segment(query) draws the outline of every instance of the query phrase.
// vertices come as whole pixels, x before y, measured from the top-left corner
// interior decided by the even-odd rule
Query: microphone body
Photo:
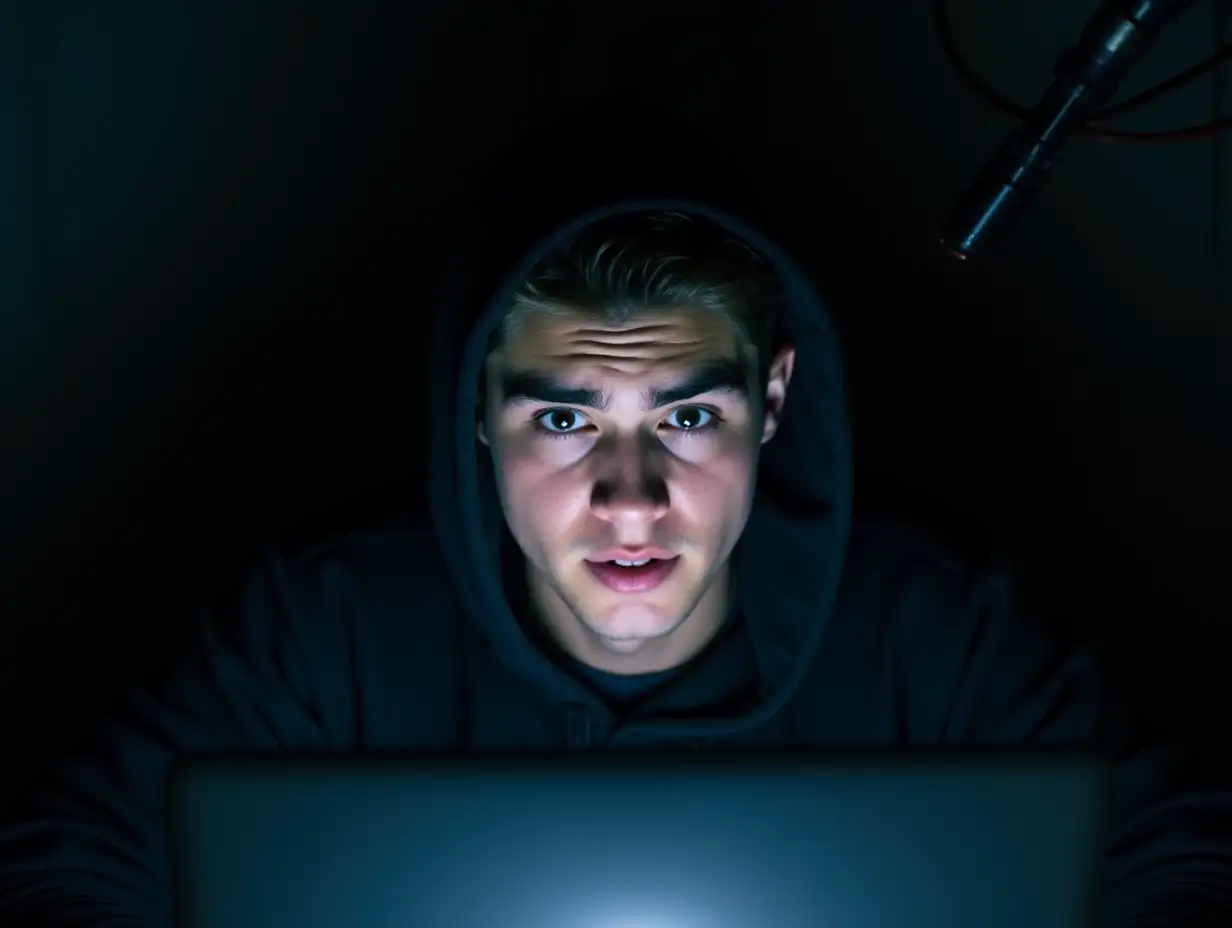
[[[942,245],[953,255],[963,260],[978,258],[987,252],[1022,214],[1043,185],[1062,144],[1115,95],[1123,78],[1145,55],[1156,42],[1162,29],[1194,5],[1195,0],[1107,0],[1086,26],[1077,44],[1062,54],[1054,69],[1054,80],[1034,110],[1010,136],[971,184],[943,227]]]

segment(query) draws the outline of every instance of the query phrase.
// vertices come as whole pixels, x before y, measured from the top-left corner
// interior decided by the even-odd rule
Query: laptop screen
[[[1105,780],[1101,768],[1072,760],[923,762],[778,761],[734,762],[696,755],[687,763],[604,761],[411,762],[382,764],[236,764],[206,767],[181,779],[174,797],[184,922],[192,928],[406,928],[632,928],[989,928],[1072,928],[1087,924],[1101,832]]]

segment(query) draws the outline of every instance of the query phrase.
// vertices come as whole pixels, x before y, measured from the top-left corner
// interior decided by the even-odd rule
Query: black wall
[[[1209,142],[1143,149],[1078,142],[1000,259],[974,275],[947,264],[932,248],[944,212],[1011,124],[962,90],[933,39],[928,1],[711,5],[632,2],[614,6],[459,4],[29,0],[0,5],[0,396],[1,700],[23,774],[108,701],[117,682],[179,642],[197,601],[232,578],[255,543],[305,514],[423,467],[426,332],[436,272],[457,229],[458,192],[517,130],[608,85],[644,85],[720,133],[740,152],[791,231],[792,242],[830,295],[846,341],[860,461],[915,485],[987,523],[1020,560],[1029,593],[1046,613],[1084,625],[1120,679],[1165,721],[1213,744],[1228,733],[1228,475],[1230,262],[1211,259],[1216,224],[1232,207],[1212,168],[1231,156]],[[1061,1],[995,5],[954,2],[958,40],[1001,90],[1031,103],[1091,8]],[[1217,12],[1209,2],[1176,27],[1128,88],[1138,90],[1211,53]],[[1210,81],[1159,105],[1131,125],[1149,129],[1211,118]]]

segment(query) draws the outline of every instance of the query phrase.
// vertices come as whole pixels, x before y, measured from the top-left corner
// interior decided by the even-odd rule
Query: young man
[[[1232,806],[1226,793],[1197,790],[1177,749],[1147,736],[1104,693],[1091,662],[1021,614],[1005,577],[893,524],[853,521],[850,451],[835,338],[822,304],[805,275],[755,224],[716,204],[715,190],[732,195],[735,181],[692,149],[680,127],[646,128],[647,113],[605,105],[548,137],[494,186],[466,259],[451,274],[437,329],[430,524],[390,517],[268,552],[232,603],[203,623],[201,643],[161,685],[141,690],[47,780],[0,836],[0,923],[49,928],[171,923],[163,796],[169,764],[182,755],[224,749],[362,751],[404,747],[589,749],[856,746],[1097,746],[1116,762],[1114,813],[1104,881],[1103,924],[1122,927],[1232,925]]]

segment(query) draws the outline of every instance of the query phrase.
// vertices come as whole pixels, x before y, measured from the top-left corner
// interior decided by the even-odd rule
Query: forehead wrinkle
[[[665,333],[670,333],[674,330],[678,331],[678,326],[663,324],[657,324],[630,328],[604,327],[576,329],[566,337],[575,340],[612,341],[622,343],[630,341],[656,341]]]
[[[655,350],[665,347],[662,341],[649,339],[644,340],[621,342],[614,342],[602,340],[586,339],[577,339],[570,343],[584,350],[644,351],[648,349]],[[692,347],[687,343],[681,343],[672,343],[672,347],[687,348]],[[695,344],[705,344],[702,340]]]
[[[717,356],[731,353],[729,340],[708,334],[697,337],[670,340],[639,338],[635,340],[620,341],[611,339],[575,337],[567,339],[560,346],[549,349],[550,356],[565,362],[575,359],[604,359],[644,361],[649,364],[675,363],[704,356]]]
[[[660,357],[649,362],[641,357],[613,357],[609,355],[575,355],[569,359],[569,367],[576,367],[599,371],[609,370],[616,373],[626,373],[628,368],[686,367],[690,366],[694,360],[690,355],[679,355]]]
[[[668,354],[661,354],[651,357],[639,352],[630,352],[623,354],[600,352],[572,353],[556,355],[554,359],[570,364],[592,364],[601,366],[611,363],[631,362],[655,366],[686,363],[692,362],[702,356],[698,353],[685,351],[681,351]]]
[[[611,377],[669,377],[672,369],[683,370],[723,357],[742,356],[738,335],[727,320],[722,320],[709,313],[674,311],[669,314],[652,315],[613,325],[583,315],[531,317],[504,346],[504,359],[515,368],[541,369],[545,373],[575,382],[583,374],[605,374]]]

